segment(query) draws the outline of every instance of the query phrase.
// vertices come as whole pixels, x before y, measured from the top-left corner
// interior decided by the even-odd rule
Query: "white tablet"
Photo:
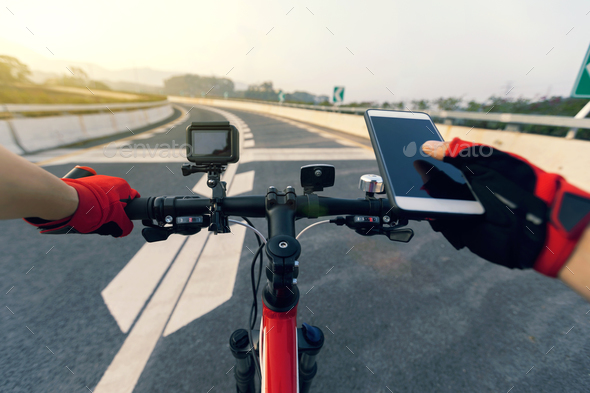
[[[484,213],[484,208],[473,193],[467,181],[459,169],[450,164],[435,159],[425,154],[421,148],[422,144],[429,140],[443,141],[442,137],[427,113],[370,109],[365,114],[365,119],[389,200],[409,217],[419,219],[455,215],[480,215]]]

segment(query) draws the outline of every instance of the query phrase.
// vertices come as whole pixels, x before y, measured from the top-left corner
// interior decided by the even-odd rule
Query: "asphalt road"
[[[319,370],[311,391],[324,392],[588,392],[590,384],[590,305],[557,281],[532,272],[513,271],[487,263],[465,250],[457,251],[424,223],[411,223],[416,235],[409,245],[393,243],[384,238],[361,237],[346,228],[324,225],[312,229],[302,237],[299,320],[322,327],[327,339],[318,360]],[[173,268],[167,267],[126,333],[105,302],[102,293],[144,245],[137,222],[133,234],[122,239],[89,235],[42,236],[21,220],[0,221],[0,286],[2,301],[0,315],[0,392],[93,392],[104,376],[118,373],[111,367],[117,355],[125,351],[124,344],[140,328],[141,321]],[[133,386],[133,392],[235,392],[232,372],[227,373],[235,362],[228,348],[229,335],[236,329],[246,327],[251,298],[249,270],[255,237],[247,232],[230,300],[167,335],[159,333]],[[254,159],[239,164],[236,176],[254,170],[254,182],[250,194],[264,194],[269,184],[282,188],[292,184],[299,191],[299,168],[305,164],[323,162],[336,166],[336,185],[321,194],[349,198],[363,197],[357,188],[359,175],[379,172],[373,158],[363,158],[367,150],[342,140],[342,134],[314,132],[288,122],[251,113],[230,110],[249,126],[255,145],[250,145]],[[75,164],[89,164],[101,173],[124,178],[143,195],[190,195],[201,175],[181,177],[180,161],[96,159],[99,150],[75,150],[74,162],[55,161],[44,168],[59,176],[64,174]],[[198,107],[191,109],[188,120],[165,132],[144,135],[143,144],[184,143],[187,121],[224,121],[223,114]],[[305,152],[309,158],[265,161],[264,149]],[[346,159],[333,159],[326,151],[359,151]],[[257,227],[266,232],[264,221],[254,220]],[[313,221],[301,220],[297,224],[299,230]]]

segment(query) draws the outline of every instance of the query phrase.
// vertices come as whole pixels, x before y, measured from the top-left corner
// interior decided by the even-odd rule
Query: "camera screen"
[[[231,157],[231,136],[230,131],[224,130],[219,131],[192,131],[192,156],[202,156]]]

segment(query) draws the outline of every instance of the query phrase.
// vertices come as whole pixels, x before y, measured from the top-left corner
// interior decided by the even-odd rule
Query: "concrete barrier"
[[[134,130],[163,120],[171,116],[174,111],[170,104],[159,107],[122,112],[80,115],[73,115],[27,118],[18,118],[0,122],[0,144],[19,154],[39,151],[83,141],[107,136],[126,131],[129,129]],[[11,135],[9,125],[14,131],[22,148],[22,150]]]
[[[107,135],[114,133],[116,129],[113,122],[113,115],[109,116],[104,114],[92,114],[88,115],[80,116],[80,121],[83,126],[82,130],[85,135],[84,136],[88,139],[98,138]]]
[[[151,124],[171,115],[173,111],[172,110],[170,106],[162,106],[164,107],[159,107],[148,109],[144,109],[143,111],[148,119],[148,123]]]
[[[0,144],[9,150],[15,153],[19,154],[23,153],[22,149],[15,143],[10,131],[9,125],[8,125],[7,121],[0,121]]]
[[[539,135],[515,132],[483,129],[437,124],[437,127],[445,140],[450,140],[455,137],[459,137],[464,140],[488,144],[503,150],[517,154],[536,164],[544,170],[561,174],[574,184],[590,191],[590,141],[575,140]],[[340,131],[365,138],[369,138],[363,115],[358,115],[319,111],[248,102],[218,99],[175,97],[169,97],[169,101],[189,104],[198,104],[275,115]]]
[[[136,111],[115,112],[114,118],[117,125],[123,125],[130,128],[131,130],[140,128],[146,126],[148,122],[143,110],[138,110]]]
[[[49,148],[65,145],[82,141],[87,138],[83,131],[80,116],[60,116],[33,118],[21,118],[10,120],[10,121],[23,149],[28,152],[37,151]]]

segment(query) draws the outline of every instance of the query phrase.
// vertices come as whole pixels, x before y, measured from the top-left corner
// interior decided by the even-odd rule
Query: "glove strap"
[[[590,194],[568,183],[561,176],[558,182],[558,188],[551,209],[549,224],[547,230],[546,242],[533,268],[546,276],[556,277],[569,258],[582,234],[590,222]]]

